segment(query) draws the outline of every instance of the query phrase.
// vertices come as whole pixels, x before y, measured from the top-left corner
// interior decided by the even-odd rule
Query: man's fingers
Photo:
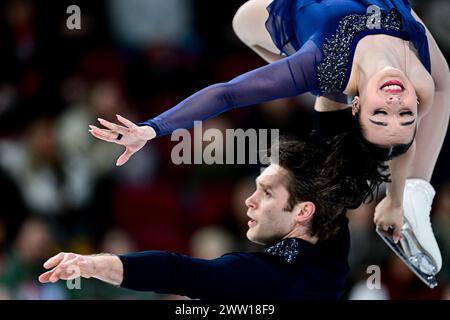
[[[56,282],[61,279],[67,280],[68,279],[72,279],[81,276],[81,268],[78,262],[83,261],[82,256],[72,253],[59,253],[59,254],[51,258],[46,262],[44,263],[44,267],[48,269],[53,266],[54,268],[42,274],[37,279],[42,283],[52,282],[52,283]]]
[[[64,259],[65,253],[61,252],[59,253],[53,257],[52,257],[45,262],[43,266],[45,267],[43,268],[49,269],[57,265]]]
[[[58,281],[59,280],[68,280],[76,278],[82,275],[81,274],[80,268],[75,265],[71,265],[67,267],[59,266],[53,271],[49,278],[49,281],[53,283]]]
[[[52,273],[49,278],[49,281],[53,283],[59,280],[60,278],[60,276],[63,270],[61,269],[63,268],[57,267]]]
[[[103,119],[99,118],[98,117],[98,121],[105,127],[118,133],[124,134],[128,134],[129,133],[129,129],[125,127],[115,124]]]
[[[79,256],[75,256],[72,258],[67,260],[60,264],[60,267],[65,268],[67,268],[72,265],[75,266],[78,259],[79,261],[80,257]]]
[[[123,124],[129,128],[133,128],[137,127],[137,125],[131,121],[117,114],[116,115],[117,119]]]
[[[38,279],[40,283],[47,283],[51,281],[49,279],[53,272],[53,270],[49,270],[51,271],[48,271],[40,275]]]

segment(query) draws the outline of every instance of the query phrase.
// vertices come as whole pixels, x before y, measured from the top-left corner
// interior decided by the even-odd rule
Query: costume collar
[[[305,247],[305,244],[312,245],[305,241],[301,239],[295,238],[288,238],[280,241],[271,246],[267,247],[264,251],[269,254],[280,258],[289,264],[293,264],[296,260],[301,252],[302,246]]]

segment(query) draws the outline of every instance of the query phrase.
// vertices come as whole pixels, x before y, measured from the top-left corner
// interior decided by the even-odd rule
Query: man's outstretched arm
[[[123,265],[118,256],[109,254],[88,255],[88,256],[71,253],[66,253],[62,252],[44,262],[44,268],[51,269],[40,276],[39,281],[43,283],[51,282],[55,282],[59,280],[69,280],[80,276],[86,278],[96,278],[100,280],[117,286],[121,284],[123,280]]]
[[[61,253],[49,259],[43,266],[47,269],[52,269],[39,276],[39,282],[55,282],[59,280],[68,280],[81,276],[85,278],[95,278],[111,284],[138,291],[150,291],[167,294],[174,294],[203,299],[207,298],[230,297],[240,294],[255,294],[254,289],[262,286],[259,279],[267,272],[267,265],[251,254],[241,253],[228,254],[212,260],[198,259],[175,253],[159,251],[147,251],[117,256],[115,255],[104,254],[85,256],[72,253]]]

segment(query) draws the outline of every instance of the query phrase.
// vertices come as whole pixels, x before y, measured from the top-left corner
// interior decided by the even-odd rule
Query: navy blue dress
[[[241,75],[228,82],[213,85],[198,92],[156,117],[140,124],[154,127],[158,136],[169,134],[179,128],[192,128],[195,121],[204,121],[231,109],[257,104],[271,100],[298,95],[307,92],[317,95],[324,95],[336,101],[345,101],[345,97],[342,93],[346,86],[351,72],[352,61],[357,43],[366,35],[385,34],[397,37],[413,43],[425,68],[431,72],[428,44],[424,26],[417,22],[411,14],[411,8],[408,0],[274,0],[268,8],[269,14],[266,26],[274,41],[282,53],[287,54],[286,58]],[[371,5],[376,5],[380,14],[376,14]]]

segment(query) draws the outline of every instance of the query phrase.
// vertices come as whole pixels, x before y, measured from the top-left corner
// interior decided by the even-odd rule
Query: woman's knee
[[[250,46],[253,45],[260,45],[266,43],[268,40],[269,35],[265,27],[265,21],[267,20],[268,14],[266,9],[272,0],[250,0],[245,3],[239,8],[234,17],[232,22],[232,26],[235,33],[241,41]]]

